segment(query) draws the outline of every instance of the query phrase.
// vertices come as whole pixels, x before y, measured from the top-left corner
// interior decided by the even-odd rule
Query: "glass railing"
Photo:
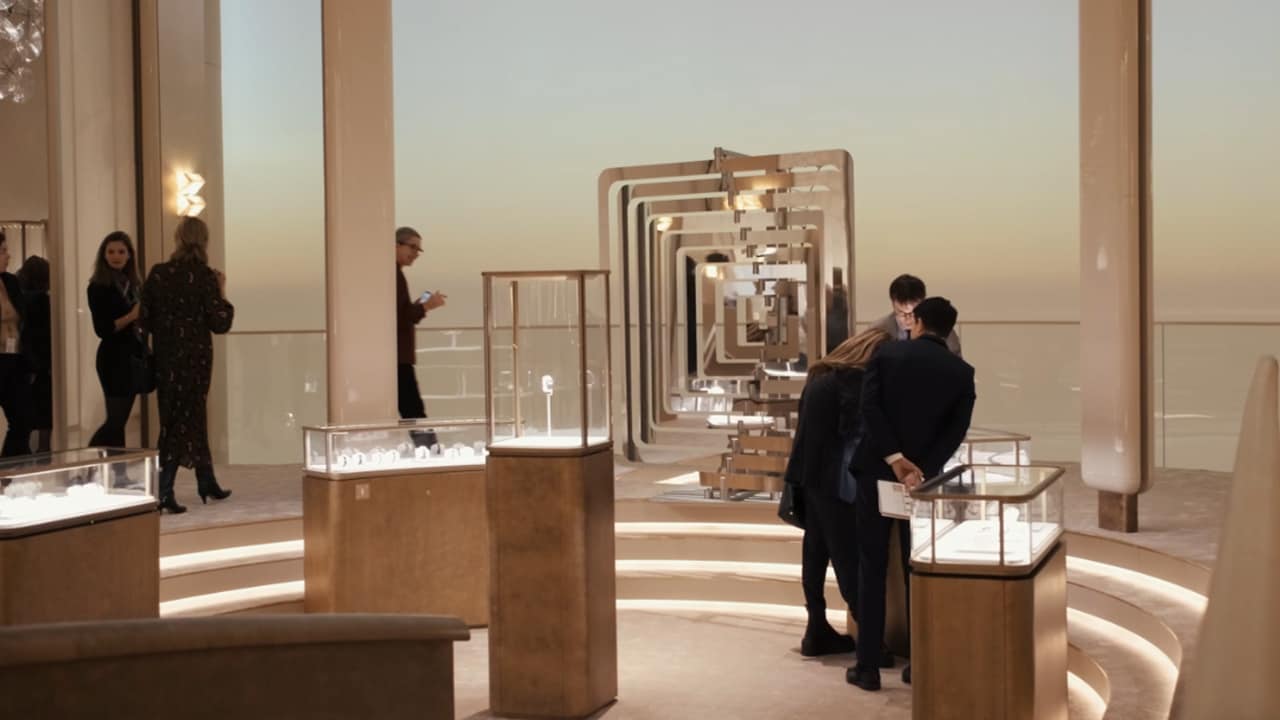
[[[1157,323],[1155,335],[1155,462],[1164,467],[1230,471],[1246,392],[1258,355],[1280,353],[1280,323]],[[965,357],[977,370],[978,396],[974,425],[1015,430],[1031,435],[1033,458],[1046,461],[1076,461],[1080,451],[1080,342],[1077,322],[968,322],[959,326]],[[237,464],[298,463],[302,425],[323,423],[326,418],[325,334],[318,332],[230,333],[226,345],[228,372],[227,402],[230,461]],[[439,418],[484,417],[483,345],[479,326],[418,330],[416,370],[428,415]]]
[[[327,377],[326,336],[323,331],[229,333],[220,351],[225,353],[227,372],[227,388],[211,388],[213,393],[226,392],[228,460],[233,464],[293,464],[302,462],[302,427],[310,425],[323,425],[327,418]]]

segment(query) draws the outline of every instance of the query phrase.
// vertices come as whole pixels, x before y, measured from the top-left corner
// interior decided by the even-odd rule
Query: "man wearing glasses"
[[[423,250],[421,235],[411,227],[400,227],[395,232],[397,270],[396,277],[398,396],[398,408],[401,419],[426,418],[426,413],[414,369],[416,352],[415,327],[428,312],[445,304],[446,295],[439,292],[428,292],[416,299],[411,296],[403,269],[414,263]],[[433,433],[414,440],[420,444],[432,444],[434,440]]]
[[[874,323],[873,327],[884,330],[893,338],[903,340],[910,339],[910,330],[914,320],[913,312],[916,306],[927,297],[925,284],[920,278],[907,274],[903,274],[894,279],[889,288],[889,293],[893,309],[892,313],[881,318]],[[960,339],[953,329],[946,338],[947,348],[957,356],[962,356]]]

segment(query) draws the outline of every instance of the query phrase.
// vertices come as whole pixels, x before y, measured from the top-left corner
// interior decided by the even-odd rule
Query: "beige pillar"
[[[172,235],[181,218],[177,212],[178,172],[196,172],[206,181],[200,193],[207,205],[199,217],[207,223],[210,233],[209,259],[212,267],[224,267],[225,253],[221,127],[220,0],[141,0],[137,6],[142,176],[143,197],[138,240],[146,266],[139,269],[145,275],[154,264],[167,260],[172,248]],[[226,341],[215,337],[213,378],[208,403],[209,440],[215,463],[228,462]],[[154,441],[158,424],[153,397],[148,399],[147,439]],[[228,299],[235,303],[235,277],[228,277]]]
[[[383,421],[397,417],[395,350],[394,157],[391,0],[322,0],[323,41],[326,238],[326,310],[329,422],[336,423]]]
[[[1198,635],[1198,644],[1193,656],[1184,663],[1171,717],[1183,720],[1271,717],[1280,703],[1280,686],[1275,679],[1280,670],[1280,616],[1274,608],[1275,591],[1280,585],[1280,536],[1275,531],[1275,518],[1280,509],[1280,368],[1274,355],[1259,359],[1243,413],[1230,497],[1227,507],[1209,594],[1209,602]]]
[[[1150,0],[1080,0],[1080,120],[1081,376],[1081,458],[1083,482],[1099,491],[1099,524],[1106,530],[1137,531],[1137,494],[1149,489],[1152,460],[1153,390],[1151,369],[1152,327],[1150,191]]]

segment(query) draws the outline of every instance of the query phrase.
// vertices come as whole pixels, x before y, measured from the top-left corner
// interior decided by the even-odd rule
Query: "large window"
[[[225,232],[228,292],[237,308],[235,327],[225,344],[228,376],[226,391],[230,460],[234,463],[293,463],[301,456],[301,425],[325,421],[325,295],[323,126],[320,3],[313,0],[221,0],[222,115],[225,209]]]

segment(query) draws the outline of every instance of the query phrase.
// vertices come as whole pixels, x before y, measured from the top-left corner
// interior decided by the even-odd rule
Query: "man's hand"
[[[923,482],[923,472],[913,463],[904,457],[896,460],[891,467],[898,481],[904,484],[908,490],[912,490]]]
[[[447,297],[445,294],[439,292],[435,292],[423,303],[422,303],[424,310],[429,311],[445,305]]]

